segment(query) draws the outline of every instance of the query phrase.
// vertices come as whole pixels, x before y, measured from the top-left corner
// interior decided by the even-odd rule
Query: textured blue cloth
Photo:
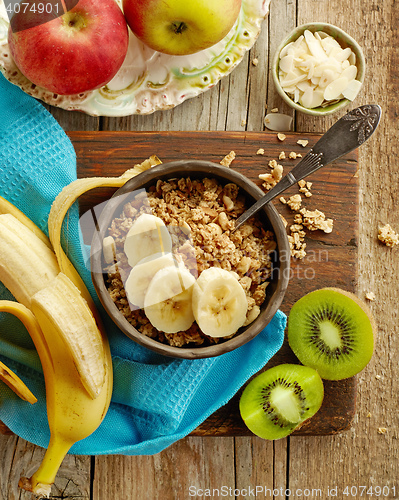
[[[114,389],[110,408],[102,424],[95,433],[74,445],[70,452],[77,454],[105,454],[148,455],[157,453],[188,434],[209,416],[228,401],[251,376],[263,367],[282,345],[286,320],[285,315],[279,311],[265,330],[245,346],[219,357],[201,360],[175,360],[158,355],[134,343],[119,331],[104,313],[103,317],[109,338],[113,357]],[[76,179],[76,159],[73,147],[63,130],[43,106],[9,83],[0,74],[0,194],[26,213],[47,234],[47,219],[52,201],[64,185]],[[19,321],[10,315],[3,313],[0,317],[0,359],[18,374],[38,398],[38,402],[32,405],[19,399],[7,386],[0,382],[0,419],[15,433],[25,439],[43,447],[48,445],[49,433],[46,415],[44,382],[41,364],[30,337]],[[68,252],[101,309],[91,283],[90,274],[85,267],[79,240],[77,211],[73,209],[68,221]],[[0,284],[0,298],[13,299],[9,292]]]

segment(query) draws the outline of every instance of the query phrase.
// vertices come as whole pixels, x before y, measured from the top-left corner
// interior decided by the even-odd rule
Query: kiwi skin
[[[353,293],[338,288],[330,287],[311,292],[297,301],[292,308],[288,320],[288,340],[291,348],[301,363],[317,370],[323,379],[332,380],[339,380],[351,377],[360,372],[368,363],[372,357],[376,330],[376,324],[368,306]],[[329,357],[326,352],[321,351],[313,345],[310,345],[310,334],[304,324],[304,312],[312,308],[311,301],[315,301],[315,310],[318,305],[316,300],[327,302],[333,306],[340,307],[345,303],[345,308],[349,311],[347,319],[353,324],[357,333],[348,343],[348,351],[344,353],[339,353],[334,357]]]
[[[280,364],[261,373],[251,380],[242,393],[239,404],[240,413],[247,427],[256,435],[264,439],[273,440],[283,438],[290,434],[318,411],[321,406],[324,395],[323,381],[314,369],[300,365],[290,364]],[[283,396],[271,393],[276,387],[284,391]],[[276,402],[280,404],[280,411],[275,407]]]

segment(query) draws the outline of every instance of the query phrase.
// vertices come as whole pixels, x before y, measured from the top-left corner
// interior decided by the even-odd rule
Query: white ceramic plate
[[[239,63],[255,42],[260,32],[262,21],[267,16],[270,0],[242,0],[242,8],[238,20],[228,35],[219,43],[208,49],[189,56],[171,56],[154,51],[143,44],[130,32],[130,40],[128,54],[122,67],[112,81],[102,88],[81,94],[68,96],[60,96],[32,84],[17,68],[10,54],[7,39],[7,35],[9,23],[3,0],[0,0],[0,68],[7,79],[29,94],[51,105],[68,110],[78,110],[94,116],[126,116],[134,114],[149,114],[155,111],[169,109],[211,88],[223,77],[229,74]],[[117,0],[120,6],[122,0]]]

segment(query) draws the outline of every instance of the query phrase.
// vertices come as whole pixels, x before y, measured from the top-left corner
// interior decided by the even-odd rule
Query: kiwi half
[[[282,364],[269,369],[256,376],[246,387],[241,396],[239,406],[241,415],[246,425],[253,433],[262,438],[272,440],[279,439],[285,437],[318,411],[322,403],[324,395],[323,381],[314,369],[305,366],[290,364]]]
[[[372,357],[374,342],[374,321],[368,307],[352,293],[335,288],[323,288],[309,293],[296,302],[290,312],[288,322],[288,340],[291,348],[301,363],[317,370],[323,379],[334,380],[344,379],[353,376],[362,370],[368,363]]]

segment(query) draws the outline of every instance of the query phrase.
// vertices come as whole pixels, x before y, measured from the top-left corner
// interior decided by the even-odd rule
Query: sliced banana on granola
[[[159,330],[168,333],[174,333],[187,330],[191,326],[194,321],[194,317],[192,307],[192,292],[195,279],[188,269],[181,265],[179,266],[171,265],[160,270],[154,275],[148,287],[144,301],[144,310],[147,317],[153,326]]]
[[[194,316],[200,329],[207,335],[214,337],[224,337],[232,335],[245,323],[248,305],[245,293],[242,287],[234,275],[227,271],[220,268],[212,267],[203,271],[194,285],[193,289],[192,304]]]
[[[170,251],[169,253],[159,253],[146,257],[138,262],[131,270],[124,286],[127,297],[129,302],[141,308],[144,308],[144,300],[151,281],[157,272],[165,267],[176,266],[178,265]]]
[[[172,242],[169,232],[164,223],[160,218],[153,215],[144,213],[137,218],[132,225],[126,237],[124,247],[124,251],[128,259],[129,264],[132,268],[140,261],[146,257],[159,253],[166,253],[171,251],[172,247]]]

